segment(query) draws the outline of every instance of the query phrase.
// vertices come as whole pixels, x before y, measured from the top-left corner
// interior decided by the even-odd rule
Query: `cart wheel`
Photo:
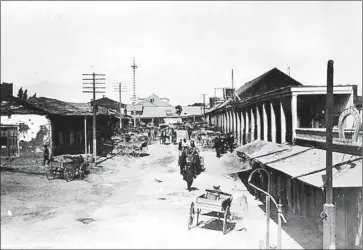
[[[51,169],[47,171],[49,172],[46,173],[46,176],[48,180],[52,180],[55,179],[55,174],[53,170]]]
[[[227,232],[227,226],[228,220],[230,217],[230,207],[228,206],[225,211],[224,215],[223,228],[223,234],[226,234]]]
[[[72,165],[67,165],[64,170],[64,179],[68,182],[73,180],[74,176]]]
[[[195,213],[194,202],[192,202],[191,205],[189,213],[188,226],[188,230],[190,230],[192,228],[194,220]]]

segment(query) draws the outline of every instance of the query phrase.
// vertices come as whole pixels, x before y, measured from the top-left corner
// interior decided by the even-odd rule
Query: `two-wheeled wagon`
[[[206,189],[205,193],[197,197],[196,201],[191,203],[191,206],[189,211],[188,222],[188,228],[189,230],[199,224],[199,217],[200,215],[218,218],[220,221],[223,217],[223,234],[226,234],[228,229],[228,223],[232,222],[232,217],[230,209],[233,197],[232,194],[227,193],[217,190]],[[211,213],[201,213],[205,210]]]

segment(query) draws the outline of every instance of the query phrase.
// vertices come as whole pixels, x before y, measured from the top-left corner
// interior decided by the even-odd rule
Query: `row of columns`
[[[241,144],[248,143],[254,140],[262,140],[282,143],[286,142],[286,117],[282,102],[279,102],[277,106],[270,102],[252,106],[245,108],[231,108],[222,113],[216,115],[214,120],[214,125],[222,129],[223,133],[233,133],[238,143]],[[277,117],[276,112],[280,115]],[[277,138],[278,134],[280,138]]]

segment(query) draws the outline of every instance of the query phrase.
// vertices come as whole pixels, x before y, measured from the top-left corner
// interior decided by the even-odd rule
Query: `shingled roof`
[[[241,86],[236,92],[241,99],[258,95],[266,92],[284,87],[293,86],[302,86],[302,84],[284,73],[277,68],[273,68],[273,69],[250,81]]]

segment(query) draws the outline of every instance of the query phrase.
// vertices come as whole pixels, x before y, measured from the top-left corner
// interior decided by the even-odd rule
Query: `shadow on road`
[[[47,174],[44,172],[38,172],[24,171],[16,168],[6,167],[1,167],[1,171],[13,172],[17,173],[21,173],[29,175],[37,175],[44,176]]]
[[[223,231],[223,220],[213,219],[215,218],[213,218],[204,223],[202,220],[199,224],[199,225],[202,224],[204,225],[200,228],[207,229],[217,231]],[[227,222],[227,232],[231,231],[235,228],[236,224],[236,222]]]

